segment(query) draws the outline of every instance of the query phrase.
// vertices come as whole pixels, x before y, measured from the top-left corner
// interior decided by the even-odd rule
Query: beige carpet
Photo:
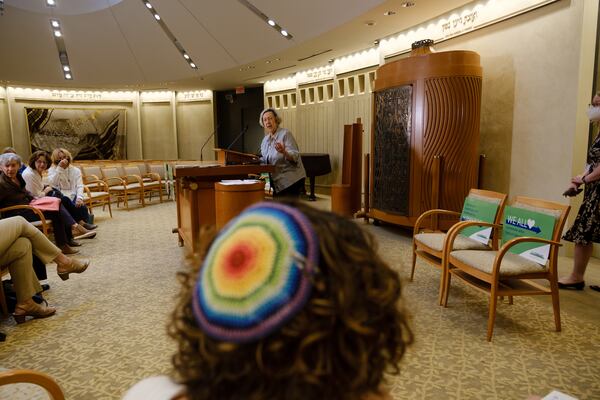
[[[7,342],[0,343],[0,367],[39,369],[55,377],[64,389],[67,399],[117,399],[135,382],[147,376],[168,373],[174,345],[166,335],[165,325],[178,289],[174,273],[182,266],[183,254],[171,229],[176,225],[175,204],[168,202],[128,211],[115,210],[113,219],[97,210],[98,239],[84,241],[82,256],[93,258],[88,271],[65,282],[59,280],[52,265],[48,269],[52,289],[45,295],[50,303],[58,307],[57,316],[16,326],[11,318],[0,323],[0,329],[8,334]],[[563,332],[554,332],[551,308],[546,301],[518,297],[512,306],[504,304],[499,307],[493,343],[486,342],[487,298],[457,282],[452,286],[448,309],[436,305],[439,272],[420,262],[414,283],[404,284],[405,301],[412,317],[416,340],[403,362],[401,375],[388,380],[394,399],[524,399],[530,394],[546,394],[555,388],[582,399],[600,399],[600,336],[598,319],[585,319],[563,306]],[[379,240],[381,253],[404,279],[410,272],[410,234],[397,229],[365,225]],[[587,290],[582,293],[569,293],[567,297],[589,296],[599,304],[600,294]]]

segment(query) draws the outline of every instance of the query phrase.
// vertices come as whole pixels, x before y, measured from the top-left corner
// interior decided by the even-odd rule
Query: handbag
[[[47,196],[34,199],[28,204],[31,206],[43,211],[58,211],[60,206],[61,201],[59,198]]]
[[[62,192],[60,190],[53,187],[46,195],[47,196],[55,197],[60,199],[61,198],[64,196]]]

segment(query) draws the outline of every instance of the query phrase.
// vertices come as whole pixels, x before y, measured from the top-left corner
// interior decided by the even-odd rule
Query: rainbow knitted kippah
[[[202,330],[209,336],[218,340],[241,343],[253,341],[264,337],[276,330],[302,309],[309,297],[312,287],[311,278],[319,258],[318,239],[308,218],[293,207],[276,203],[259,203],[247,209],[223,228],[210,247],[202,266],[193,294],[193,309],[196,320]]]

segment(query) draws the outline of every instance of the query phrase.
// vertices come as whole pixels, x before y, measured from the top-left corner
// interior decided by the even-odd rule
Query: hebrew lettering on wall
[[[375,95],[375,127],[374,140],[373,207],[380,210],[401,215],[408,215],[410,184],[410,153],[412,102],[412,85],[406,85],[378,91]]]
[[[99,110],[87,109],[39,108],[26,108],[27,120],[30,141],[31,151],[43,150],[51,153],[55,148],[62,147],[70,151],[74,159],[84,160],[111,159],[126,159],[126,110],[104,109]]]

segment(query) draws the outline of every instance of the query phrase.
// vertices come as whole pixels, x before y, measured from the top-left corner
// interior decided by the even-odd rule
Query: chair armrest
[[[123,179],[119,177],[108,177],[104,178],[104,180],[105,184],[110,187],[111,186],[109,182],[112,181],[117,181],[119,185],[126,186],[126,185]]]
[[[527,242],[534,242],[543,243],[559,247],[563,245],[559,242],[554,241],[541,238],[531,237],[517,237],[506,242],[499,250],[494,261],[492,272],[492,275],[496,277],[499,276],[499,271],[503,258],[510,248],[520,243]]]
[[[35,213],[39,218],[42,223],[42,228],[44,235],[48,235],[47,221],[43,213],[38,209],[32,206],[28,205],[16,205],[7,207],[0,209],[0,214],[7,211],[23,209],[28,209]]]
[[[414,226],[413,233],[413,237],[421,231],[421,226],[423,222],[428,218],[438,215],[460,216],[460,213],[458,212],[448,210],[438,209],[433,209],[425,212],[420,215],[416,221]]]
[[[100,180],[98,176],[91,174],[92,175],[87,175],[82,178],[84,184],[86,184],[91,183],[95,181],[99,181]]]
[[[135,175],[131,174],[133,175],[126,175],[122,176],[122,180],[127,183],[129,183],[129,178],[133,178],[135,180],[142,186],[143,186],[143,180],[141,176],[139,175]]]
[[[461,221],[451,227],[448,231],[446,236],[446,240],[442,251],[443,257],[447,258],[454,245],[454,242],[459,233],[464,229],[471,226],[491,227],[497,230],[502,230],[502,225],[484,222],[482,221]],[[491,237],[498,237],[495,234]]]
[[[150,172],[145,174],[144,173],[143,177],[147,177],[152,179],[154,181],[158,181],[159,183],[163,183],[162,182],[160,175],[157,173]]]

